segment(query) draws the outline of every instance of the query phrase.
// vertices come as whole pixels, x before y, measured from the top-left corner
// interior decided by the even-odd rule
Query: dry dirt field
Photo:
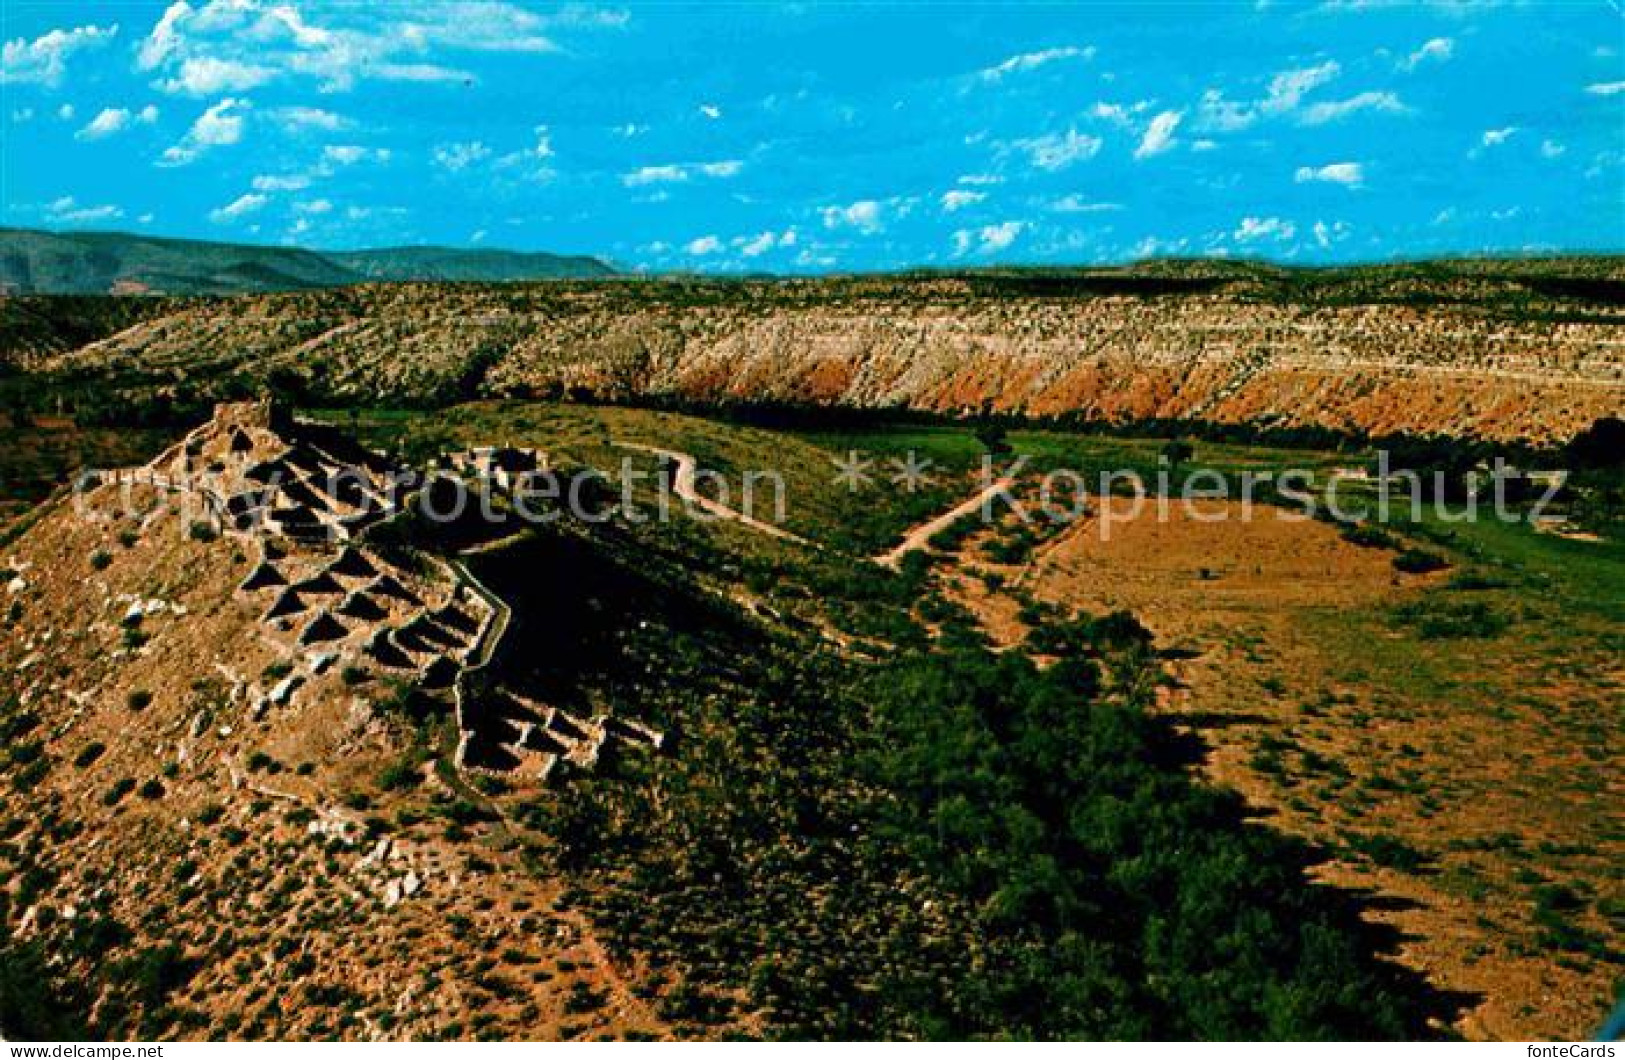
[[[1151,627],[1168,656],[1169,683],[1158,701],[1205,740],[1209,776],[1243,794],[1272,825],[1325,846],[1333,854],[1318,873],[1325,881],[1371,892],[1368,917],[1402,933],[1397,956],[1445,989],[1470,995],[1456,1029],[1468,1038],[1584,1038],[1595,1032],[1608,1007],[1617,969],[1554,943],[1548,906],[1567,891],[1598,899],[1601,915],[1567,912],[1581,929],[1608,938],[1617,954],[1618,838],[1607,816],[1608,744],[1617,748],[1619,669],[1608,665],[1607,636],[1573,628],[1570,666],[1524,628],[1543,619],[1531,611],[1498,638],[1426,642],[1392,617],[1405,603],[1449,594],[1450,571],[1415,577],[1395,573],[1391,550],[1356,547],[1325,523],[1282,518],[1266,507],[1247,523],[1231,501],[1204,501],[1198,510],[1223,521],[1198,521],[1176,503],[1164,522],[1151,502],[1132,522],[1120,497],[1107,535],[1096,518],[1075,524],[1040,546],[1025,567],[991,564],[980,549],[994,534],[980,533],[961,552],[957,593],[1001,645],[1014,646],[1025,633],[1019,601],[1035,600],[1091,614],[1127,609]],[[964,571],[1002,574],[993,587]]]

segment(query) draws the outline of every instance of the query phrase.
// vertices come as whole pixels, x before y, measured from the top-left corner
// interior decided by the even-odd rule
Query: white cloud
[[[276,72],[268,68],[244,62],[204,56],[189,58],[183,61],[174,77],[158,81],[155,86],[166,92],[197,97],[213,96],[223,92],[245,92],[258,87],[273,79]]]
[[[1436,37],[1427,41],[1405,58],[1400,65],[1405,71],[1412,71],[1422,65],[1431,61],[1438,62],[1448,61],[1454,54],[1454,41],[1447,37]]]
[[[57,115],[60,120],[65,121],[70,121],[74,118],[76,111],[74,106],[70,103],[63,103],[57,110]]]
[[[23,37],[7,41],[0,48],[0,83],[36,83],[53,87],[60,83],[66,68],[67,60],[77,52],[106,44],[117,34],[118,24],[104,27],[88,25],[68,30],[54,29],[31,41]]]
[[[1051,211],[1069,214],[1080,214],[1121,211],[1124,207],[1117,203],[1091,201],[1078,194],[1073,193],[1051,202],[1048,207]]]
[[[1294,176],[1295,183],[1319,182],[1339,184],[1349,187],[1358,187],[1363,183],[1364,175],[1362,164],[1354,162],[1341,162],[1315,167],[1304,166],[1297,169]]]
[[[955,212],[961,209],[977,204],[987,198],[986,193],[956,189],[943,193],[940,200],[942,209],[946,212]]]
[[[1301,121],[1309,125],[1318,125],[1342,119],[1361,111],[1370,110],[1386,113],[1404,113],[1407,108],[1395,93],[1384,91],[1366,91],[1344,100],[1311,104],[1302,111]]]
[[[551,140],[550,126],[544,124],[533,127],[534,145],[502,156],[494,164],[501,169],[524,169],[523,176],[540,181],[550,180],[555,174],[549,161],[555,153]]]
[[[216,224],[224,224],[236,221],[263,208],[269,200],[264,194],[246,193],[228,204],[210,212],[209,220]]]
[[[391,150],[387,148],[374,148],[356,145],[326,145],[323,149],[318,167],[319,172],[329,172],[336,166],[346,167],[369,161],[380,163],[389,161],[392,156]]]
[[[169,6],[137,49],[137,68],[146,72],[154,69],[181,47],[180,34],[177,27],[183,20],[192,16],[193,10],[185,0],[177,0]]]
[[[1256,107],[1251,104],[1226,100],[1218,90],[1210,89],[1204,93],[1198,107],[1197,124],[1199,128],[1216,132],[1237,132],[1245,129],[1254,123],[1258,116]]]
[[[955,256],[963,256],[968,253],[991,254],[1008,248],[1027,227],[1024,221],[1006,221],[1001,223],[988,225],[973,229],[959,229],[952,234]]]
[[[1259,105],[1264,112],[1274,114],[1289,112],[1297,108],[1306,94],[1336,78],[1342,70],[1336,61],[1329,60],[1316,66],[1285,71],[1274,76],[1269,85],[1266,98]]]
[[[1407,109],[1397,95],[1386,91],[1366,91],[1344,100],[1306,103],[1305,96],[1340,76],[1341,66],[1335,61],[1329,60],[1314,66],[1287,70],[1277,74],[1270,80],[1264,98],[1251,102],[1228,101],[1216,88],[1205,92],[1198,106],[1196,126],[1204,132],[1236,132],[1246,129],[1263,117],[1294,117],[1303,124],[1318,125],[1341,119],[1365,109],[1383,112],[1402,112]]]
[[[120,220],[124,215],[123,209],[117,205],[81,206],[72,196],[63,196],[46,206],[45,215],[48,221],[57,224],[76,224],[97,223]]]
[[[701,163],[650,165],[624,174],[620,177],[624,186],[631,187],[685,182],[695,176],[703,176],[715,178],[728,178],[736,175],[744,168],[740,160],[722,160],[713,162]]]
[[[1139,145],[1133,154],[1136,159],[1149,158],[1169,150],[1176,142],[1173,135],[1183,119],[1183,111],[1163,111],[1155,116],[1147,127]]]
[[[796,245],[798,238],[797,230],[792,227],[780,233],[765,231],[754,236],[744,236],[733,239],[732,244],[744,257],[751,258],[758,257],[777,247],[788,248]]]
[[[176,166],[189,164],[202,154],[216,147],[237,144],[242,138],[245,122],[244,114],[252,105],[245,100],[226,98],[208,108],[194,123],[179,143],[166,150],[160,160],[162,166]]]
[[[1053,172],[1065,169],[1079,161],[1093,157],[1101,149],[1102,141],[1099,137],[1079,133],[1074,129],[1069,129],[1064,133],[1051,133],[1043,136],[1012,141],[1011,147],[1028,154],[1033,165],[1040,169]]]
[[[996,82],[1010,74],[1030,71],[1057,61],[1076,59],[1088,60],[1094,57],[1096,50],[1092,47],[1065,46],[1041,50],[1012,56],[997,64],[979,72],[979,76],[983,81]]]
[[[723,251],[723,242],[715,235],[706,235],[690,241],[684,248],[687,253],[693,256],[703,256]]]
[[[824,225],[829,228],[851,227],[866,235],[872,235],[884,230],[883,205],[876,200],[860,200],[845,206],[827,206],[821,209],[821,213]]]
[[[1350,228],[1345,222],[1338,221],[1329,225],[1322,221],[1316,221],[1312,230],[1317,245],[1323,249],[1329,248],[1333,243],[1341,241],[1349,236]]]
[[[303,201],[294,204],[293,208],[296,213],[307,215],[323,215],[331,212],[334,206],[328,199],[314,199],[316,200]]]
[[[277,108],[270,112],[271,119],[285,132],[296,133],[308,130],[317,130],[327,132],[338,132],[348,127],[351,123],[342,116],[327,110],[305,106],[287,106]]]
[[[1600,96],[1612,96],[1625,93],[1625,81],[1615,81],[1589,84],[1585,89],[1587,93]]]
[[[967,186],[994,186],[1004,183],[1004,177],[993,174],[979,174],[964,174],[957,178],[956,183]]]
[[[1244,217],[1232,236],[1238,242],[1254,242],[1264,240],[1286,241],[1292,239],[1296,232],[1295,225],[1289,221],[1274,217],[1261,218],[1250,216]]]
[[[1550,159],[1555,159],[1566,153],[1566,148],[1563,144],[1551,139],[1544,139],[1540,147],[1540,153],[1543,158]]]
[[[741,240],[735,240],[735,244],[743,255],[747,257],[756,257],[770,250],[776,245],[777,237],[774,232],[768,231],[753,237],[746,237]]]
[[[1481,136],[1481,146],[1486,148],[1499,146],[1507,141],[1519,131],[1518,127],[1509,126],[1501,128],[1486,130]]]
[[[470,73],[433,61],[439,52],[547,53],[559,51],[552,32],[615,28],[627,21],[624,13],[591,11],[570,4],[545,15],[502,0],[416,0],[408,5],[308,4],[305,11],[283,0],[204,0],[195,5],[180,0],[170,5],[137,50],[137,68],[164,75],[157,83],[178,92],[198,92],[215,83],[220,91],[240,92],[268,80],[301,79],[313,81],[321,92],[347,91],[362,79],[414,82],[454,82],[470,79]]]
[[[264,175],[253,177],[252,186],[254,190],[264,192],[290,191],[299,190],[309,187],[311,181],[309,177],[299,174],[287,175]]]
[[[722,116],[722,111],[718,105],[706,103],[708,104],[701,104],[698,109],[703,116],[710,120],[719,120]]]
[[[130,119],[130,112],[123,108],[106,108],[99,112],[94,118],[75,134],[75,138],[83,140],[104,138],[121,131],[128,126]]]
[[[491,149],[478,140],[464,143],[451,143],[438,146],[433,150],[433,159],[436,164],[450,172],[459,172],[483,160],[491,155]]]
[[[1129,104],[1095,102],[1088,112],[1093,118],[1109,122],[1123,128],[1130,128],[1135,123],[1135,116],[1150,108],[1150,103],[1142,101]]]
[[[646,166],[622,175],[622,183],[628,187],[637,187],[651,184],[680,182],[688,179],[688,171],[684,166],[672,164]]]
[[[34,119],[35,113],[32,108],[28,107],[14,109],[10,114],[11,120],[14,124],[24,124]]]

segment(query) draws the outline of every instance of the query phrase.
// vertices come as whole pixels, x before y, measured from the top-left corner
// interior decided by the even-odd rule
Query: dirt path
[[[617,447],[649,453],[674,462],[677,468],[672,487],[679,498],[716,518],[735,521],[754,530],[780,539],[817,548],[814,543],[800,536],[702,495],[696,490],[697,472],[697,458],[684,452],[631,442],[616,442]]]
[[[932,537],[984,503],[1001,491],[1013,487],[1015,478],[1007,477],[999,480],[953,508],[909,530],[899,544],[884,554],[873,557],[874,562],[890,568],[898,567],[903,557],[909,553],[927,547]]]

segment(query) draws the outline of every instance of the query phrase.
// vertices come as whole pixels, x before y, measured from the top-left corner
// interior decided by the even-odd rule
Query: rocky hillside
[[[649,398],[917,409],[950,414],[984,410],[1120,421],[1158,417],[1384,432],[1442,432],[1496,439],[1560,439],[1625,406],[1625,270],[1612,258],[1571,262],[1454,264],[1298,273],[1257,266],[1164,263],[1134,270],[1059,274],[937,276],[782,282],[659,281],[516,286],[374,286],[190,304],[69,352],[21,357],[30,369],[81,377],[112,374],[131,387],[208,387],[236,375],[257,379],[276,369],[301,378],[322,400],[444,401],[479,396],[575,394],[614,399]]]
[[[513,694],[476,692],[466,681],[502,634],[501,607],[458,564],[415,549],[369,545],[364,533],[395,513],[411,477],[275,429],[264,405],[231,405],[147,465],[104,473],[80,495],[43,505],[32,528],[0,552],[0,589],[6,632],[0,652],[0,769],[10,781],[0,811],[0,970],[0,1033],[51,1026],[61,1037],[567,1035],[612,1021],[620,1034],[662,1030],[648,1003],[630,994],[581,915],[559,901],[562,883],[521,871],[519,855],[494,833],[470,783],[522,791],[594,768],[600,748],[659,736],[639,726],[522,703]],[[19,968],[57,992],[43,1012],[12,1012]]]

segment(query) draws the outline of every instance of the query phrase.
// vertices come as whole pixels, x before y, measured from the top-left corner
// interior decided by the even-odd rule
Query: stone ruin
[[[510,691],[499,691],[466,711],[456,755],[456,765],[466,771],[547,784],[563,767],[590,772],[598,765],[601,756],[620,746],[639,746],[659,752],[664,746],[664,735],[644,725],[602,713],[586,719],[557,707],[546,706]]]
[[[255,549],[255,563],[235,593],[258,610],[260,626],[285,657],[303,667],[250,696],[254,715],[293,704],[310,679],[335,668],[397,678],[452,699],[460,733],[455,765],[463,769],[544,783],[564,764],[590,771],[611,744],[661,748],[663,736],[640,725],[603,716],[584,720],[501,689],[476,696],[467,690],[465,676],[486,666],[508,625],[508,608],[459,564],[422,551],[410,570],[368,546],[366,531],[401,512],[423,478],[373,456],[344,460],[287,428],[268,401],[218,405],[212,418],[144,467],[107,473],[111,483],[139,483],[200,497],[216,528]],[[449,463],[502,485],[547,466],[537,451],[487,447],[456,455]]]
[[[527,477],[547,471],[550,465],[546,454],[536,449],[505,446],[478,446],[447,455],[442,461],[451,471],[506,490],[511,490],[523,483]]]

